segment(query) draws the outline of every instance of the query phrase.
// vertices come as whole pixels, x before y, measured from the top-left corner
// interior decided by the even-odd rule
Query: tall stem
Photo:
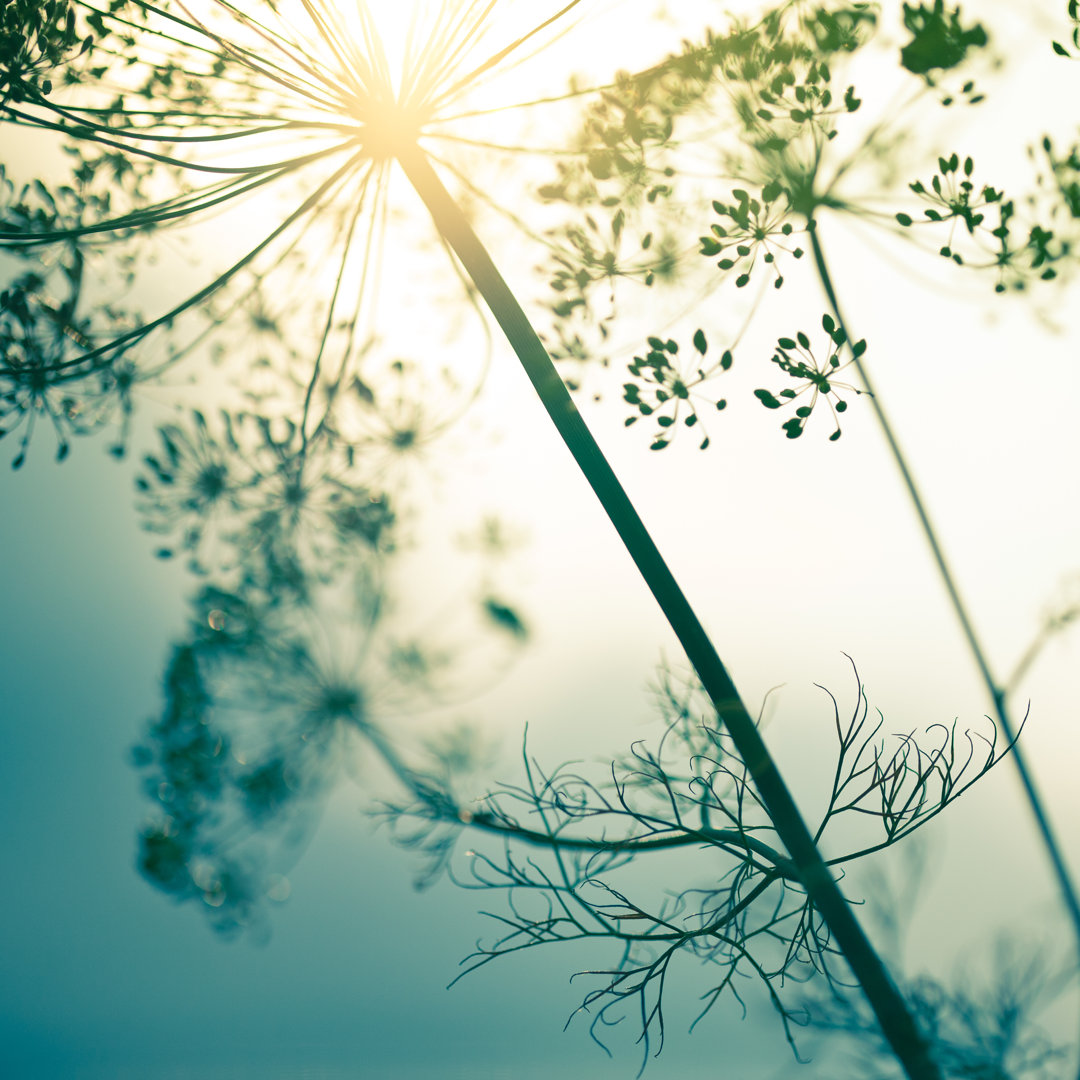
[[[911,1080],[941,1080],[941,1075],[899,991],[838,888],[728,672],[618,480],[581,417],[536,332],[462,212],[416,145],[396,147],[397,160],[433,217],[440,234],[452,248],[501,327],[557,429],[600,502],[680,642],[751,775],[766,810],[794,862],[812,903],[817,907],[862,988],[889,1043]]]
[[[871,399],[871,404],[914,507],[950,601],[982,680],[992,701],[997,720],[1012,749],[1012,757],[1045,848],[1051,861],[1067,911],[1072,921],[1077,941],[1080,947],[1080,902],[1024,754],[1016,739],[1017,729],[1011,718],[1006,691],[997,681],[962,597],[926,507],[878,394],[861,357],[854,356],[853,361],[860,378]],[[816,228],[810,230],[810,239],[819,278],[836,322],[846,333],[850,342],[856,340],[840,310],[835,290]]]

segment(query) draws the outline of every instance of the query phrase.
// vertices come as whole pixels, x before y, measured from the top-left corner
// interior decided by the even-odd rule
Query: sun
[[[20,253],[68,244],[124,244],[126,265],[139,266],[140,282],[165,298],[146,319],[120,321],[87,290],[83,306],[95,315],[77,335],[67,332],[46,364],[65,388],[81,377],[112,378],[132,356],[154,356],[155,376],[188,356],[200,357],[212,335],[212,358],[228,357],[232,380],[262,406],[298,420],[305,442],[327,436],[331,414],[382,360],[423,354],[441,369],[449,340],[462,344],[460,403],[472,400],[488,369],[491,326],[456,260],[447,273],[447,247],[418,203],[403,163],[421,154],[475,205],[522,231],[525,223],[500,195],[507,173],[526,180],[549,161],[563,127],[547,112],[552,103],[577,101],[559,62],[532,63],[554,43],[564,43],[588,7],[581,0],[204,0],[174,0],[169,6],[139,2],[136,16],[109,11],[92,50],[73,61],[71,73],[50,97],[0,109],[0,119],[64,135],[85,158],[78,191],[73,183],[51,227],[0,231],[0,243]],[[204,252],[209,274],[193,266],[192,291],[155,269],[166,244]],[[50,414],[66,433],[74,423],[40,396],[19,402],[19,414]],[[269,331],[251,335],[244,315],[277,311]],[[433,320],[432,311],[445,306],[451,317]],[[96,176],[103,193],[84,194]],[[303,403],[286,400],[299,385]],[[116,183],[101,184],[108,167]]]

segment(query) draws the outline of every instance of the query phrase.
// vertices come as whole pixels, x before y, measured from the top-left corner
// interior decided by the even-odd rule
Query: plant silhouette
[[[883,122],[834,160],[833,141],[863,99],[836,74],[876,37],[880,14],[869,3],[781,4],[754,21],[708,31],[647,70],[519,104],[584,101],[583,129],[538,193],[560,220],[547,237],[552,295],[542,339],[465,212],[474,161],[523,149],[490,133],[478,91],[574,24],[583,0],[502,23],[503,4],[428,7],[407,32],[398,72],[369,5],[267,4],[258,14],[218,1],[199,6],[114,0],[106,11],[80,2],[4,12],[0,117],[64,140],[72,165],[66,182],[0,180],[0,245],[21,265],[0,299],[2,422],[21,439],[12,464],[21,466],[42,417],[55,429],[60,459],[73,438],[121,419],[113,452],[124,454],[134,391],[209,349],[239,381],[247,405],[164,424],[136,483],[145,525],[210,582],[196,598],[191,632],[168,661],[165,711],[136,753],[160,814],[141,836],[140,867],[164,891],[203,903],[222,930],[249,924],[270,880],[257,852],[234,838],[277,829],[286,848],[333,771],[343,740],[359,737],[383,760],[407,796],[385,806],[399,837],[443,868],[463,828],[504,837],[505,857],[474,856],[466,885],[508,894],[507,934],[472,957],[473,967],[509,952],[578,937],[616,939],[623,957],[584,998],[598,1025],[635,1003],[646,1055],[664,1033],[663,988],[673,956],[686,952],[720,970],[705,1013],[748,971],[763,983],[789,1036],[798,1015],[782,994],[784,980],[818,973],[838,987],[849,970],[888,1047],[911,1079],[964,1074],[920,993],[900,987],[868,938],[833,869],[895,843],[943,810],[1011,749],[1080,939],[1080,906],[1017,740],[1008,687],[994,676],[866,366],[869,349],[842,314],[821,238],[830,215],[870,214],[895,235],[928,234],[952,265],[993,271],[999,292],[1053,280],[1075,260],[1077,155],[1041,142],[1044,179],[1027,201],[974,181],[975,161],[949,151],[930,180],[909,183],[919,209],[871,212],[847,189],[858,162],[886,155],[893,129]],[[885,432],[993,705],[999,732],[966,733],[947,723],[881,745],[860,684],[850,713],[835,707],[836,761],[825,813],[813,824],[799,810],[742,695],[585,423],[554,361],[587,362],[609,350],[624,285],[660,291],[689,279],[704,258],[740,291],[765,276],[780,291],[796,266],[813,265],[826,299],[822,345],[802,330],[778,338],[771,361],[790,382],[753,393],[795,441],[827,403],[836,441],[852,399],[865,395]],[[475,810],[462,806],[445,763],[417,763],[372,714],[377,694],[433,689],[438,667],[430,650],[381,637],[389,605],[383,578],[407,498],[391,486],[391,465],[449,427],[477,392],[490,354],[484,309],[497,324],[682,646],[693,674],[661,681],[664,741],[613,765],[610,783],[525,761],[526,779]],[[379,320],[380,259],[390,248],[418,261],[439,255],[482,357],[471,379],[430,371],[428,401],[404,392],[414,362],[397,357]],[[701,327],[688,346],[656,333],[621,385],[631,424],[647,419],[655,451],[667,449],[678,429],[722,422],[728,398],[713,392],[734,365],[735,342],[716,348]],[[903,7],[899,65],[917,92],[948,106],[978,106],[984,95],[961,70],[990,41],[986,27],[940,1]],[[148,316],[129,311],[128,292],[161,253],[159,238],[229,213],[237,218],[224,267]],[[675,847],[711,848],[727,861],[718,881],[659,903],[636,901],[609,877],[632,858]],[[679,155],[722,117],[723,198],[687,195]],[[323,617],[326,590],[340,587],[356,604],[334,618],[364,635],[342,667],[324,662],[306,625]],[[402,176],[430,213],[438,248],[389,232]],[[525,620],[498,593],[481,589],[477,615],[508,645],[526,637]],[[826,860],[819,842],[844,815],[874,820],[875,835]],[[517,858],[510,844],[543,850],[552,866]],[[284,311],[274,297],[312,295]]]
[[[801,1002],[792,1003],[784,987],[820,975],[836,988],[843,984],[842,952],[810,898],[797,865],[784,851],[779,833],[731,736],[707,720],[712,706],[697,680],[663,671],[656,688],[657,705],[667,727],[655,749],[641,742],[599,778],[565,766],[547,772],[525,752],[523,785],[498,789],[475,808],[458,805],[451,792],[384,808],[402,844],[420,849],[435,865],[443,861],[460,823],[507,839],[501,856],[472,852],[463,887],[506,893],[508,913],[499,917],[501,936],[466,959],[463,976],[501,956],[558,942],[607,938],[621,945],[617,966],[581,973],[600,984],[585,995],[581,1009],[591,1015],[590,1032],[603,1047],[603,1032],[629,1008],[640,1017],[643,1063],[662,1047],[665,1026],[664,986],[676,958],[689,954],[717,973],[695,1024],[722,999],[742,1003],[740,980],[748,974],[760,981],[777,1011],[794,1050],[793,1028],[806,1023]],[[994,766],[1009,749],[996,744],[994,732],[959,732],[955,725],[940,725],[887,742],[880,738],[885,719],[873,717],[858,677],[850,714],[826,690],[835,718],[835,769],[824,811],[815,827],[814,842],[839,851],[827,864],[839,868],[900,841],[937,815]],[[714,856],[714,884],[656,897],[640,878],[621,885],[619,872],[635,860],[681,849]],[[858,843],[843,847],[847,822],[859,821]],[[516,854],[510,843],[539,847],[546,858]]]

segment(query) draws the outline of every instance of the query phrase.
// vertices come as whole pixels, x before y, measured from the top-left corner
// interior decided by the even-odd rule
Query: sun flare
[[[261,406],[298,419],[302,442],[320,437],[332,412],[339,419],[348,386],[364,385],[365,371],[433,357],[430,378],[441,381],[451,338],[459,389],[444,412],[456,416],[478,392],[490,359],[491,328],[457,262],[447,274],[446,249],[398,164],[419,151],[466,199],[522,229],[502,186],[513,168],[515,190],[526,190],[537,176],[525,160],[546,164],[563,127],[551,117],[552,104],[577,100],[564,62],[528,63],[579,26],[583,0],[271,0],[241,5],[225,0],[176,0],[170,7],[148,3],[102,17],[103,36],[53,96],[8,107],[12,120],[67,135],[92,162],[87,177],[108,161],[117,181],[70,234],[129,239],[145,283],[161,255],[148,249],[174,241],[213,260],[211,278],[185,266],[193,292],[177,294],[177,274],[168,274],[157,289],[165,300],[150,319],[95,332],[92,317],[76,336],[66,335],[47,361],[49,376],[61,387],[88,374],[114,371],[154,332],[171,340],[160,371],[213,342],[213,356],[229,355],[241,379],[254,386]],[[280,366],[304,400],[272,402],[260,387]],[[57,238],[13,230],[2,239],[28,251]],[[435,310],[466,312],[447,319],[430,317]]]

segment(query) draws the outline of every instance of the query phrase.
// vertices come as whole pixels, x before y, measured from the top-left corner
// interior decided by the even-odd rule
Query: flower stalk
[[[750,713],[712,643],[573,402],[535,330],[461,210],[415,142],[403,142],[394,147],[396,160],[428,209],[442,238],[454,251],[508,339],[553,423],[602,505],[675,634],[753,778],[761,799],[799,872],[799,876],[861,986],[888,1041],[910,1080],[940,1080],[941,1073],[898,989],[855,916],[824,861]]]
[[[1080,946],[1080,902],[1033,776],[1018,741],[1018,729],[1011,716],[1008,701],[1008,689],[1000,684],[993,673],[979,637],[960,592],[922,496],[861,355],[853,354],[853,363],[868,394],[874,413],[904,482],[945,589],[985,688],[993,703],[994,715],[1012,750],[1013,760],[1038,830],[1060,888],[1062,900],[1073,926],[1078,946]],[[839,326],[849,334],[850,329],[842,314],[817,230],[812,228],[809,233],[816,270],[828,303]]]

